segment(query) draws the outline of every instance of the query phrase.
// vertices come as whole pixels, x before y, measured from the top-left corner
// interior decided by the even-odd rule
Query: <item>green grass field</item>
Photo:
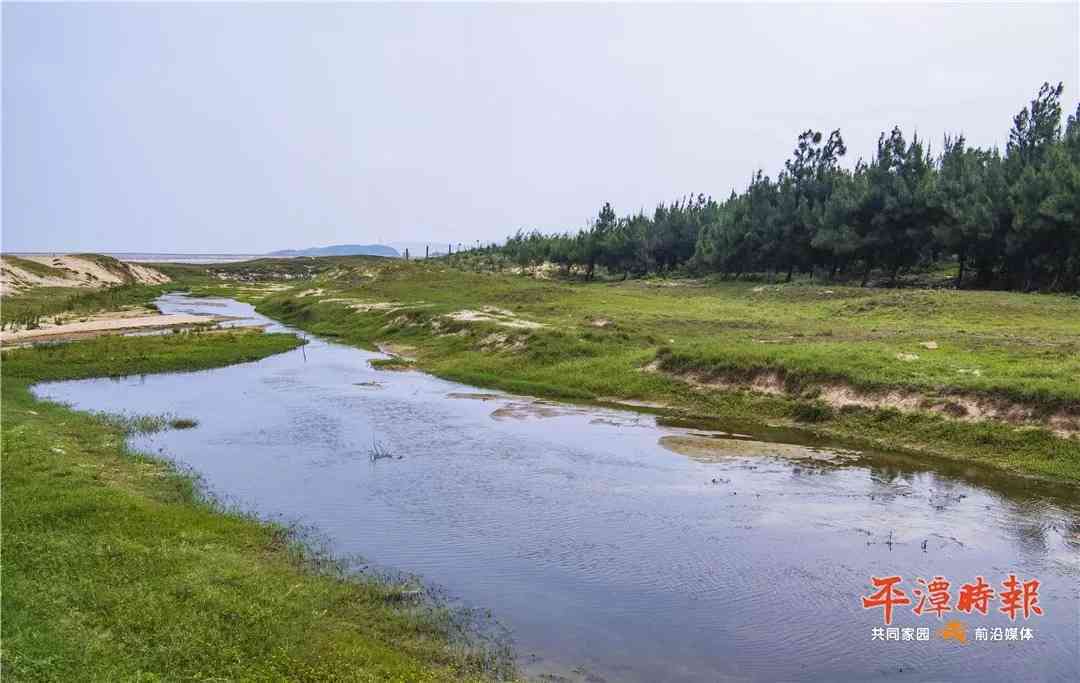
[[[36,381],[200,369],[253,360],[296,347],[300,342],[295,336],[249,332],[207,334],[189,333],[143,337],[106,337],[62,345],[4,351],[2,360],[3,512],[3,647],[0,663],[5,681],[238,680],[414,681],[480,679],[493,671],[510,672],[510,660],[456,644],[454,615],[444,609],[401,602],[402,586],[347,574],[342,566],[303,544],[289,529],[227,511],[201,498],[194,480],[165,463],[127,450],[124,438],[129,431],[198,427],[184,416],[123,420],[83,413],[33,398],[28,387]]]
[[[344,259],[283,291],[236,290],[236,282],[203,282],[202,292],[236,295],[259,303],[259,310],[312,332],[370,348],[380,341],[416,346],[417,366],[453,380],[524,393],[582,400],[626,399],[661,403],[682,415],[788,425],[886,448],[973,461],[1028,474],[1080,481],[1080,438],[1065,438],[1080,420],[1080,300],[1076,297],[921,289],[874,289],[806,283],[771,285],[679,279],[653,279],[587,283],[455,270],[441,261],[421,263],[357,257],[350,266]],[[840,388],[883,401],[881,406],[833,406],[822,388]],[[782,385],[775,395],[733,390],[764,375],[778,377]],[[969,404],[998,406],[1008,419],[957,419]],[[919,399],[921,408],[889,407],[889,395],[896,392]],[[481,314],[462,319],[462,310]]]

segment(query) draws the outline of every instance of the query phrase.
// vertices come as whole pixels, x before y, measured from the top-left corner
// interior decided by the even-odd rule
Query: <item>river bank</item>
[[[390,344],[409,346],[412,366],[464,383],[533,395],[589,401],[621,400],[653,405],[679,416],[800,429],[824,437],[853,439],[868,446],[988,465],[1025,475],[1080,483],[1080,387],[1072,378],[1080,375],[1080,301],[1073,297],[989,292],[885,290],[803,284],[789,286],[669,279],[585,284],[455,270],[444,263],[417,263],[359,258],[324,264],[313,258],[303,282],[287,284],[274,278],[271,290],[258,290],[266,265],[247,273],[241,264],[189,282],[199,291],[236,296],[255,303],[260,311],[300,328],[371,349]]]

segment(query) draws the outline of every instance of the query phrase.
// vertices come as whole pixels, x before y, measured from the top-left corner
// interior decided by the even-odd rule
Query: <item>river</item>
[[[572,680],[682,681],[717,680],[1077,680],[1080,676],[1080,503],[1075,490],[946,462],[778,441],[776,433],[666,426],[651,414],[605,407],[565,405],[475,389],[424,374],[373,369],[368,362],[383,355],[313,338],[306,347],[255,362],[207,371],[40,384],[35,395],[89,410],[139,414],[168,413],[198,419],[198,427],[132,438],[133,447],[169,458],[201,474],[209,491],[261,516],[300,521],[317,529],[337,554],[362,556],[378,566],[418,574],[465,605],[490,610],[513,634],[520,667],[527,675],[560,675]],[[1009,621],[995,595],[987,616],[955,609],[960,586],[982,576],[999,592],[1007,575],[1037,580],[1040,614]],[[912,604],[895,608],[891,627],[929,629],[929,641],[901,629],[897,640],[879,640],[883,608],[863,608],[860,599],[875,592],[870,578],[896,575]],[[224,314],[279,330],[287,329],[236,301],[169,294],[158,300],[162,311]],[[951,612],[914,614],[918,578],[949,580]],[[965,623],[966,642],[942,638],[939,631],[952,618]],[[375,445],[393,457],[371,461]],[[976,639],[979,627],[1003,640]]]

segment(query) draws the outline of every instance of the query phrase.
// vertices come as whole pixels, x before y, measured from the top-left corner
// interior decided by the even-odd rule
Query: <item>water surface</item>
[[[135,438],[134,447],[175,459],[202,474],[210,490],[262,515],[302,520],[324,532],[338,553],[362,555],[378,565],[419,574],[470,606],[490,609],[513,633],[524,672],[593,680],[1078,680],[1080,513],[1075,491],[956,465],[894,456],[764,443],[770,434],[727,435],[695,428],[664,427],[651,415],[603,408],[562,405],[478,390],[415,372],[378,371],[368,365],[378,354],[315,339],[304,348],[252,363],[201,372],[53,383],[36,386],[37,395],[93,411],[172,414],[199,419],[198,428]],[[858,598],[871,593],[870,576],[901,575],[909,597],[917,577],[945,576],[957,588],[980,574],[996,585],[1009,573],[1039,580],[1042,616],[1011,624],[1003,614],[961,616],[972,639],[974,627],[1029,626],[1031,640],[959,643],[936,635],[943,621],[898,607],[893,626],[932,628],[931,641],[872,641],[872,628],[882,626],[881,610],[864,610]],[[284,329],[236,301],[167,295],[158,302],[163,311],[226,314]],[[400,458],[370,461],[375,442]]]

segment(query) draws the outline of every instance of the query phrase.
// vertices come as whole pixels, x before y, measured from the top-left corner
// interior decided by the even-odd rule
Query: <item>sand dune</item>
[[[35,287],[82,287],[93,288],[132,283],[160,284],[169,281],[169,277],[153,268],[143,265],[123,262],[111,257],[93,254],[84,255],[28,256],[17,257],[9,255],[0,256],[0,297],[19,293]]]

